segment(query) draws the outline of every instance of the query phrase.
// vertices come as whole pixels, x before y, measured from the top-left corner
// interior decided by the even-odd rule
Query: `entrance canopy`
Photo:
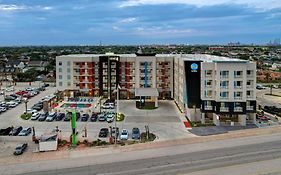
[[[149,96],[152,97],[158,97],[159,95],[157,88],[136,88],[135,91],[135,96],[141,96],[145,97]]]

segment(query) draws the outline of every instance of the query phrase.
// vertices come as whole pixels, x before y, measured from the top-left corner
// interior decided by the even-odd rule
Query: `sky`
[[[281,38],[281,0],[169,0],[0,0],[0,46],[15,45],[95,45],[99,44],[108,45],[114,44],[127,45],[152,44],[226,44],[229,42],[238,42],[248,44],[264,44],[276,38]]]

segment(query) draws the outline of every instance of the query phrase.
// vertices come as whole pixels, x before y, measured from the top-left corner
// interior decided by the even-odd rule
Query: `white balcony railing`
[[[242,97],[234,97],[235,100],[242,100]]]
[[[242,89],[244,87],[242,86],[235,86],[234,89]]]
[[[254,110],[254,107],[252,106],[248,106],[245,108],[249,111]]]
[[[229,112],[229,108],[227,107],[220,107],[220,112]]]
[[[220,86],[221,89],[228,89],[230,87],[228,86]]]
[[[204,109],[207,110],[213,110],[213,107],[211,106],[205,106]]]
[[[234,112],[243,112],[243,108],[241,107],[234,107]]]

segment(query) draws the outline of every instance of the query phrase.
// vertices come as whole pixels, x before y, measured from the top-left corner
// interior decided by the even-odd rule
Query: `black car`
[[[139,128],[133,128],[132,131],[132,139],[140,139],[140,132]]]
[[[48,112],[42,112],[44,113],[40,113],[40,115],[38,119],[38,121],[45,121],[48,115]]]
[[[79,120],[81,116],[79,112],[76,112],[76,121],[78,121]]]
[[[102,138],[106,138],[107,137],[109,132],[108,128],[101,128],[99,133],[99,137]]]
[[[20,96],[16,94],[11,94],[9,95],[15,98],[18,98]]]
[[[11,133],[12,127],[9,127],[5,129],[0,129],[0,135],[9,135],[10,131]]]
[[[23,153],[27,148],[28,144],[26,143],[22,143],[24,144],[20,144],[16,146],[14,153],[14,155],[19,155]]]
[[[89,117],[89,114],[83,114],[81,118],[81,121],[86,121],[84,122],[88,121]]]
[[[96,122],[98,118],[98,114],[97,113],[93,113],[90,119],[92,122]]]
[[[14,128],[10,131],[9,135],[13,136],[17,136],[23,128],[21,127],[23,126],[19,126],[15,127],[12,127]]]
[[[55,119],[56,121],[60,121],[65,117],[65,113],[58,113],[58,114]]]

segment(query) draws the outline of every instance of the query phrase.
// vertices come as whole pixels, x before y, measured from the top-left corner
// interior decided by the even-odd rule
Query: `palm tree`
[[[267,83],[268,83],[271,77],[270,72],[268,70],[265,74],[265,78]]]

